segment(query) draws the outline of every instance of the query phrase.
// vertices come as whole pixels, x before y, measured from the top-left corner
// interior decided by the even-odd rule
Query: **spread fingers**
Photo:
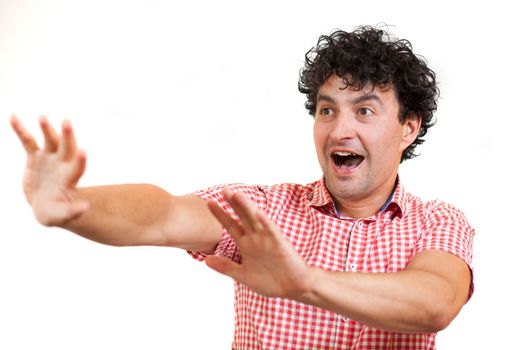
[[[27,153],[30,154],[35,152],[39,150],[39,148],[35,140],[31,134],[27,131],[17,118],[13,115],[10,120],[11,125],[18,137]]]
[[[59,156],[61,160],[66,161],[70,160],[77,152],[77,148],[76,141],[71,123],[67,120],[65,120],[62,125],[62,136],[59,141],[58,150]]]
[[[51,125],[45,116],[41,116],[39,121],[41,129],[43,133],[45,141],[44,151],[49,153],[53,153],[57,152],[59,143],[59,137],[55,130]]]

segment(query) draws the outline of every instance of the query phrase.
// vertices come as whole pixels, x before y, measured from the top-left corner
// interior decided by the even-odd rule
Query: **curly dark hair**
[[[305,65],[300,71],[299,91],[307,96],[305,106],[311,115],[315,116],[318,92],[320,88],[332,73],[342,78],[345,85],[354,89],[359,90],[366,86],[379,87],[390,86],[394,88],[400,106],[399,121],[403,124],[408,118],[421,117],[421,127],[418,135],[414,142],[404,150],[401,161],[413,158],[418,155],[415,151],[416,146],[423,143],[428,129],[436,123],[433,115],[437,108],[437,101],[439,94],[434,71],[427,67],[427,63],[424,57],[415,55],[412,51],[412,44],[406,40],[392,39],[389,33],[380,28],[376,28],[369,26],[359,26],[352,32],[337,30],[328,35],[324,35],[319,38],[317,45],[308,51],[305,56]]]

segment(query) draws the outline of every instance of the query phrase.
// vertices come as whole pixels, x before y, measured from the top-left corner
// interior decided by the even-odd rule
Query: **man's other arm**
[[[206,258],[207,265],[219,272],[229,276],[266,296],[287,298],[335,312],[372,327],[395,332],[408,333],[429,333],[438,331],[446,327],[453,319],[467,300],[470,284],[470,270],[466,263],[458,257],[443,251],[431,250],[423,250],[415,255],[405,270],[399,272],[383,273],[336,272],[309,266],[282,235],[268,217],[254,206],[250,200],[242,194],[225,189],[224,197],[239,216],[240,222],[234,219],[213,202],[208,203],[209,208],[236,241],[243,259],[240,264],[223,257],[211,255]]]
[[[424,251],[415,255],[408,267],[403,271],[392,273],[368,273],[334,272],[317,269],[310,271],[314,276],[310,288],[298,297],[300,301],[342,314],[376,328],[399,332],[436,332],[446,328],[455,317],[466,302],[470,284],[470,270],[465,262],[451,254],[439,251]]]

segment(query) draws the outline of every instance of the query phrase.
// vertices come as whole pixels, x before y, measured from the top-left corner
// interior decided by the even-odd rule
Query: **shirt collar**
[[[327,189],[324,176],[320,180],[314,183],[313,191],[311,197],[310,201],[310,205],[320,207],[330,204],[333,204],[333,201]]]
[[[408,206],[408,201],[407,194],[398,176],[395,189],[394,190],[390,202],[386,203],[383,208],[382,212],[392,211],[392,215],[397,215],[398,213],[401,217],[407,212]],[[324,176],[319,181],[315,182],[313,188],[310,201],[310,205],[318,207],[321,207],[329,205],[333,206],[335,212],[335,205],[327,188]]]

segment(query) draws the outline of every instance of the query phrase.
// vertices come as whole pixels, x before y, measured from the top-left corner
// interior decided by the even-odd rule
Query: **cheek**
[[[391,158],[395,158],[399,152],[401,136],[401,130],[393,126],[390,128],[385,128],[380,130],[376,129],[370,130],[368,137],[363,140],[364,146],[373,157],[383,161]]]
[[[322,127],[319,123],[314,122],[313,135],[315,146],[318,153],[323,149],[325,143],[324,138],[325,140],[325,135],[324,131]]]

